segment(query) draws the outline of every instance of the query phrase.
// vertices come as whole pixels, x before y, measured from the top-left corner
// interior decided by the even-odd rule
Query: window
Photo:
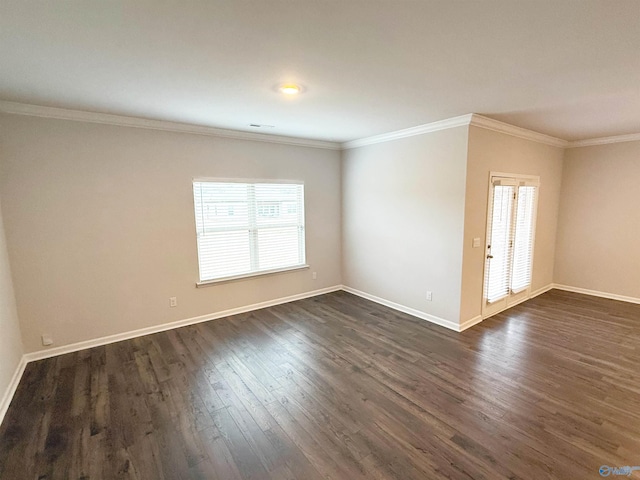
[[[205,181],[194,181],[193,185],[200,282],[207,282],[301,267],[305,264],[304,212],[304,186],[299,183],[252,183]]]

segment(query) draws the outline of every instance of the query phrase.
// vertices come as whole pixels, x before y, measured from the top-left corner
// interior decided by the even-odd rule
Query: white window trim
[[[306,264],[277,269],[260,271],[244,274],[199,282],[196,282],[196,287],[200,288],[222,283],[231,282],[244,279],[266,275],[270,275],[298,270],[309,269],[310,265]]]
[[[287,184],[299,184],[304,186],[305,182],[301,180],[289,179],[282,179],[260,178],[237,178],[215,177],[192,177],[192,183],[199,182],[214,182],[227,183],[244,183],[248,184],[253,183],[264,183]]]

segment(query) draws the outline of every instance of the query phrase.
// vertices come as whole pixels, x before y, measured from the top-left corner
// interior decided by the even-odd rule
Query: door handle
[[[493,255],[490,254],[485,258],[490,259],[494,258]]]

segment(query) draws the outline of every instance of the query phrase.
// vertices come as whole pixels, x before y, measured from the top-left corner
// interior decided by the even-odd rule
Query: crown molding
[[[569,145],[568,141],[558,138],[506,123],[476,114],[472,114],[470,125],[502,133],[532,141],[557,147],[565,148]]]
[[[613,136],[572,141],[568,141],[489,118],[478,114],[468,114],[396,131],[341,143],[284,136],[232,130],[198,125],[102,113],[27,104],[0,100],[0,112],[11,114],[111,125],[157,130],[237,139],[333,150],[350,149],[463,126],[470,125],[553,146],[564,148],[574,148],[628,142],[640,141],[640,133]]]
[[[640,132],[635,134],[631,134],[612,136],[581,140],[573,141],[569,142],[568,148],[572,148],[601,145],[619,143],[627,142],[640,141]]]
[[[325,149],[340,150],[340,143],[316,140],[232,130],[175,122],[147,119],[143,118],[59,108],[5,101],[0,101],[0,112],[12,114],[102,124],[175,132],[263,142]]]
[[[452,128],[469,125],[473,114],[469,114],[417,126],[396,131],[346,142],[341,144],[343,149],[350,149],[394,140]]]
[[[472,125],[477,127],[502,133],[536,142],[563,148],[565,148],[570,144],[565,140],[561,139],[485,117],[474,113],[455,117],[418,126],[396,131],[346,142],[342,144],[342,149],[350,149],[394,140],[429,133],[461,126]]]

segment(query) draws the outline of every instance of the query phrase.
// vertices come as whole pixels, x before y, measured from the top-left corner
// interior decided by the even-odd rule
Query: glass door
[[[535,235],[535,223],[538,181],[532,177],[504,176],[491,176],[489,197],[484,289],[482,315],[486,318],[528,298],[530,294],[533,260],[533,247]]]

